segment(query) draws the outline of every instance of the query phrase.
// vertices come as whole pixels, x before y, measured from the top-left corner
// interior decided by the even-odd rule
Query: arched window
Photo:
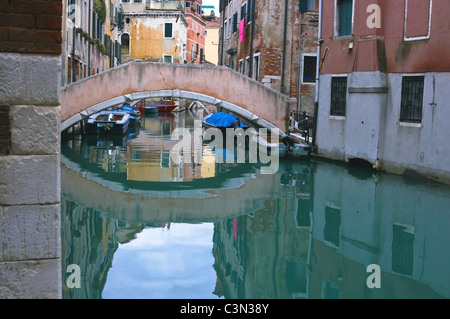
[[[121,46],[122,44],[121,51],[122,55],[126,55],[130,54],[130,38],[129,34],[125,33],[121,35]]]

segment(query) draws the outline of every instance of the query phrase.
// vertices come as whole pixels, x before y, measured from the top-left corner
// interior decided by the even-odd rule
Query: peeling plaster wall
[[[174,63],[183,63],[185,55],[185,49],[183,45],[186,43],[186,27],[179,18],[177,23],[177,16],[147,16],[143,15],[129,18],[132,19],[125,29],[130,36],[130,56],[134,59],[141,59],[146,61],[159,62],[164,62],[164,55],[172,55]],[[173,23],[173,38],[164,38],[164,29],[165,23]]]

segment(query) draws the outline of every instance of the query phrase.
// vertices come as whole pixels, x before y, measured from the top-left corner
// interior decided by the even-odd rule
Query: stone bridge
[[[296,99],[290,98],[239,73],[223,66],[202,66],[182,64],[172,64],[141,62],[134,61],[66,86],[61,92],[61,131],[65,130],[90,115],[118,104],[154,97],[171,97],[183,99],[200,101],[234,113],[246,119],[259,127],[276,128],[282,131],[287,130],[290,112],[296,108]]]

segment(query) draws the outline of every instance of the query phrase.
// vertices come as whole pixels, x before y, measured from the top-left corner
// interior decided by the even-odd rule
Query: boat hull
[[[90,117],[86,122],[85,129],[87,134],[126,134],[129,126],[130,115],[126,112],[108,111],[104,111]]]

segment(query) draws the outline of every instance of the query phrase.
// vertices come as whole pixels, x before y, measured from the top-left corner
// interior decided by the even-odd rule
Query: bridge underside
[[[130,103],[152,98],[173,98],[198,101],[204,103],[217,107],[220,110],[225,110],[245,119],[257,127],[262,127],[279,131],[280,136],[284,134],[283,130],[253,113],[237,105],[214,98],[214,97],[194,92],[179,90],[158,90],[160,91],[141,92],[129,94],[113,98],[90,107],[70,117],[62,122],[60,127],[61,133],[82,120],[94,114],[106,109],[125,103]]]

